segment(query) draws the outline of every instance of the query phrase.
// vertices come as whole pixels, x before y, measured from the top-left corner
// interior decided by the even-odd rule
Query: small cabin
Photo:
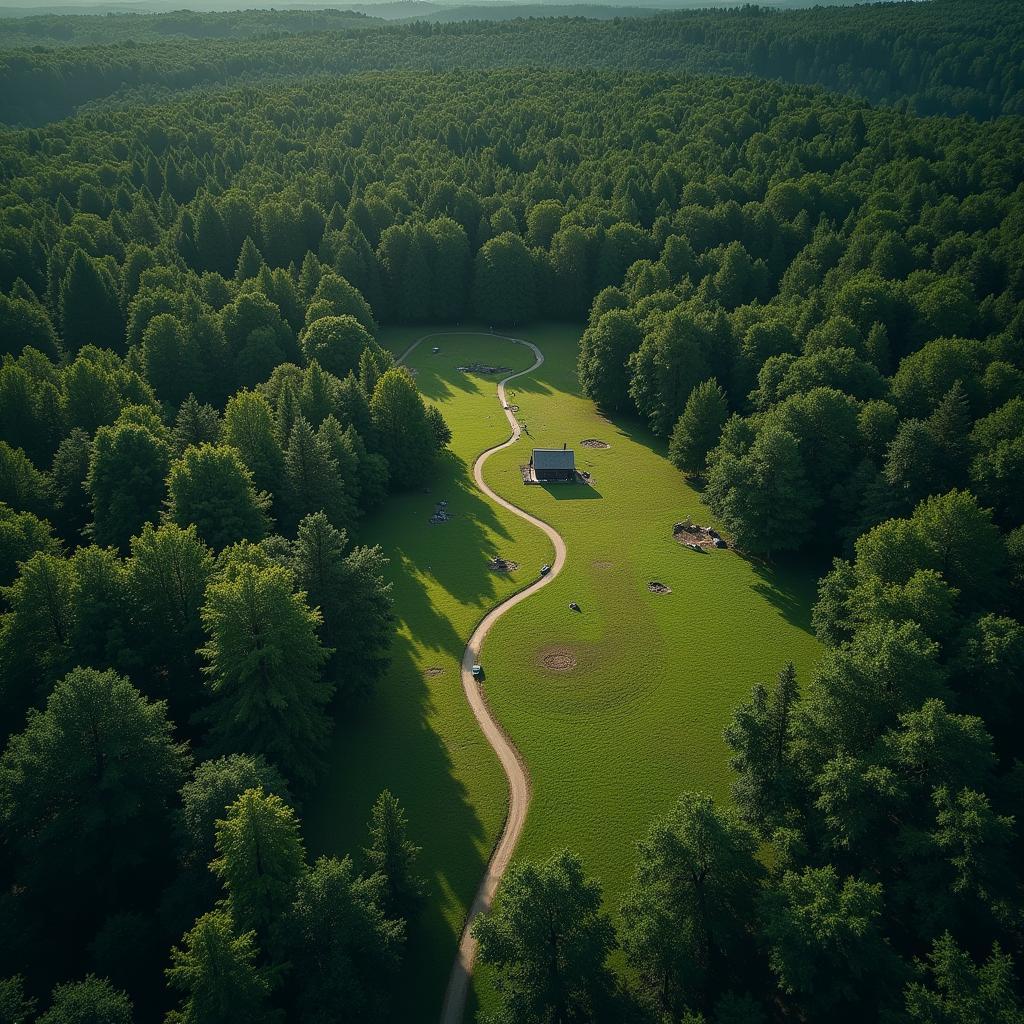
[[[576,477],[576,471],[574,457],[574,451],[563,447],[563,449],[546,449],[538,448],[533,450],[531,461],[534,478],[538,481],[573,481]]]

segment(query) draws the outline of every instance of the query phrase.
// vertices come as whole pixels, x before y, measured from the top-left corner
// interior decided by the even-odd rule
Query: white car
[[[481,664],[473,664],[471,670],[473,678],[478,680],[482,678],[483,671]]]

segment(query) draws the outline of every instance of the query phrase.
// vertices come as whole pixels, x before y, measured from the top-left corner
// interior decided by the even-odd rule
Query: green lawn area
[[[543,326],[511,332],[539,344],[547,360],[537,371],[510,384],[536,445],[576,448],[578,466],[593,473],[594,485],[523,486],[517,467],[529,458],[529,439],[491,458],[486,479],[496,491],[554,525],[567,540],[568,560],[561,577],[500,620],[483,648],[488,698],[523,754],[532,776],[534,796],[518,855],[538,859],[565,845],[580,854],[615,908],[632,873],[635,839],[689,787],[728,798],[729,773],[722,731],[734,708],[757,680],[770,678],[791,658],[805,681],[818,649],[808,627],[818,567],[770,570],[724,550],[698,555],[673,541],[671,524],[687,516],[708,524],[710,514],[664,455],[664,445],[634,421],[609,422],[576,393],[575,364],[579,328]],[[479,452],[507,437],[507,424],[495,398],[495,379],[460,374],[455,366],[476,362],[521,369],[533,362],[531,352],[498,339],[447,335],[422,344],[409,359],[425,397],[440,406],[455,435],[431,492],[393,498],[363,531],[361,543],[380,543],[391,558],[400,628],[391,668],[372,699],[338,725],[327,781],[304,812],[311,851],[356,852],[363,843],[369,806],[381,788],[390,787],[405,804],[433,886],[428,908],[410,936],[411,975],[396,1020],[436,1019],[460,923],[506,810],[504,777],[463,701],[457,668],[465,640],[486,609],[534,577],[553,550],[540,532],[483,500],[470,486],[472,461]],[[494,552],[521,563],[509,579],[495,575],[485,563]],[[387,331],[382,340],[398,354],[422,331]],[[453,522],[429,527],[429,513],[438,499],[448,500]],[[542,665],[548,654],[572,656],[576,668],[557,672]],[[606,450],[582,449],[586,437],[609,442]],[[650,580],[671,586],[672,594],[651,594]],[[485,1006],[491,998],[485,977],[476,987]]]
[[[564,846],[574,850],[603,885],[609,906],[616,908],[632,876],[635,844],[654,818],[666,812],[684,789],[699,789],[728,800],[730,774],[723,730],[733,710],[757,681],[773,678],[786,660],[793,660],[804,682],[819,650],[808,623],[819,566],[770,570],[726,550],[697,554],[672,539],[672,524],[686,517],[714,526],[697,493],[665,459],[666,446],[634,421],[610,422],[578,394],[575,371],[578,331],[552,327],[524,330],[521,336],[538,344],[547,358],[536,374],[517,379],[511,396],[537,447],[573,447],[579,468],[591,472],[594,485],[523,486],[517,466],[528,459],[529,439],[489,460],[485,476],[491,488],[554,526],[567,541],[566,568],[552,584],[513,609],[494,628],[483,649],[489,701],[520,750],[531,772],[534,796],[517,856],[537,860]],[[545,668],[542,658],[553,653],[571,655],[577,666],[566,672]],[[612,447],[600,450],[579,447],[582,439],[602,439]],[[669,595],[649,592],[652,580],[672,587]],[[579,602],[581,613],[569,611],[569,601]]]

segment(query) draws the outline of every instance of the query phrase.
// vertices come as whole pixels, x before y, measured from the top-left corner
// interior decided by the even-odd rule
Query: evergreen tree
[[[879,923],[883,903],[881,886],[853,878],[841,878],[831,864],[820,868],[808,867],[801,873],[786,871],[777,886],[768,890],[763,901],[763,932],[770,949],[770,962],[783,991],[795,996],[804,1012],[816,1019],[840,1010],[845,1014],[858,1011],[872,1017],[898,980],[898,962],[881,933]]]
[[[169,448],[164,439],[144,427],[130,422],[120,421],[116,426],[99,428],[94,439],[86,482],[92,504],[93,522],[90,528],[93,537],[99,544],[127,548],[129,540],[146,524],[156,521],[163,503],[170,456]]]
[[[349,525],[353,506],[347,499],[339,469],[326,444],[300,415],[293,426],[285,456],[285,487],[282,499],[282,524],[290,534],[296,528],[301,518],[316,512],[323,512],[334,526],[344,527]]]
[[[35,1015],[36,1000],[26,995],[24,985],[24,979],[20,974],[0,980],[0,1023],[5,1024],[30,1024]]]
[[[336,378],[325,372],[315,359],[307,365],[298,397],[300,413],[315,429],[328,417],[335,411],[334,394],[338,382]]]
[[[629,961],[645,978],[661,1010],[678,1019],[686,1005],[701,1002],[709,995],[717,995],[742,966],[744,956],[749,954],[746,931],[753,914],[762,871],[754,857],[758,842],[732,812],[716,810],[711,797],[685,792],[672,812],[654,825],[640,845],[635,883],[623,906],[623,944]]]
[[[172,314],[162,313],[150,320],[143,333],[142,344],[142,360],[146,378],[160,399],[175,406],[180,405],[189,394],[204,393],[206,389],[204,369],[200,353],[190,332]]]
[[[394,626],[390,583],[385,582],[384,572],[388,562],[378,547],[359,547],[345,554],[347,539],[344,531],[335,528],[323,512],[304,517],[300,523],[294,549],[294,562],[299,584],[307,593],[310,604],[320,609],[323,619],[322,637],[334,650],[330,673],[344,693],[366,692],[387,667]]]
[[[280,1024],[284,1015],[271,1007],[271,996],[277,982],[277,970],[258,966],[259,952],[253,931],[238,934],[229,912],[216,910],[202,916],[185,936],[182,945],[171,950],[171,967],[166,971],[169,985],[185,995],[181,1007],[167,1015],[168,1024],[230,1024],[242,1019],[254,1024]]]
[[[396,979],[404,937],[404,923],[387,918],[378,905],[376,882],[358,877],[349,858],[341,860],[322,858],[297,881],[295,902],[284,918],[283,928],[289,957],[298,978],[297,1012],[300,1019],[311,1024],[326,1024],[337,1019],[337,1006],[357,1020],[382,1020]]]
[[[234,448],[224,445],[203,444],[186,450],[182,456],[172,464],[168,478],[168,517],[181,528],[194,523],[200,538],[216,551],[239,540],[259,540],[267,531],[266,496],[256,492],[251,474]]]
[[[630,355],[640,347],[642,336],[632,315],[626,310],[613,308],[592,322],[581,339],[577,370],[580,385],[585,395],[591,398],[602,408],[612,412],[627,411],[633,403],[628,393],[629,379],[626,363]]]
[[[809,490],[796,439],[785,430],[769,427],[758,433],[746,455],[738,458],[726,451],[710,460],[707,490],[708,503],[720,517],[740,548],[770,558],[773,552],[795,549],[801,545],[812,524],[811,515],[817,501]]]
[[[528,863],[513,863],[507,872],[491,912],[478,918],[473,927],[480,962],[493,970],[501,1004],[498,1021],[592,1021],[609,982],[605,963],[616,942],[611,922],[601,908],[601,890],[597,882],[586,878],[579,860],[564,850],[538,866]]]
[[[224,818],[216,822],[215,846],[218,856],[209,866],[221,881],[227,895],[227,905],[236,928],[241,932],[255,931],[266,954],[277,945],[281,919],[294,900],[297,884],[306,871],[304,848],[296,815],[279,797],[256,789],[248,789],[226,809]]]
[[[959,947],[950,933],[946,932],[935,941],[927,959],[928,984],[925,980],[911,982],[905,992],[907,1018],[915,1024],[944,1024],[948,1022],[988,1021],[1015,1024],[1021,1020],[1024,1010],[1016,991],[1013,962],[1009,955],[1003,953],[997,943],[992,948],[991,954],[981,965],[976,965],[970,955]]]
[[[88,975],[83,981],[57,985],[52,993],[50,1009],[39,1017],[37,1024],[133,1024],[134,1016],[132,1003],[127,994],[114,988],[107,980]]]
[[[215,842],[217,821],[224,818],[228,809],[248,790],[258,790],[279,797],[287,804],[289,797],[288,787],[277,769],[261,756],[231,754],[220,758],[204,761],[197,766],[192,779],[183,786],[181,793],[182,811],[181,815],[182,855],[187,864],[205,869],[216,855]]]
[[[790,750],[793,708],[799,696],[794,665],[790,662],[780,671],[775,686],[770,689],[762,684],[755,685],[750,701],[738,708],[725,732],[726,742],[734,753],[730,763],[737,775],[733,788],[733,797],[744,820],[765,835],[770,834],[773,825],[781,825],[784,808],[792,803],[795,772]]]
[[[276,431],[274,413],[266,399],[261,393],[242,390],[233,395],[224,411],[223,441],[237,450],[252,476],[255,488],[275,496],[281,495],[284,483],[284,454]]]
[[[51,469],[55,502],[55,522],[59,527],[62,535],[74,541],[80,537],[90,518],[91,511],[87,480],[92,446],[90,436],[79,428],[73,428],[61,442],[54,457]]]
[[[506,326],[521,324],[535,318],[537,307],[535,269],[533,257],[520,237],[508,231],[481,244],[476,256],[473,303],[476,314],[484,323]]]
[[[71,923],[84,908],[108,909],[126,887],[142,885],[166,863],[172,810],[189,759],[184,747],[175,746],[163,703],[148,703],[127,680],[113,672],[76,668],[55,686],[42,711],[31,714],[23,732],[12,736],[0,760],[0,820],[16,857],[18,880],[48,905],[60,905]]]
[[[370,404],[370,410],[376,445],[387,460],[394,488],[406,489],[418,485],[427,477],[434,463],[437,441],[435,432],[426,413],[426,408],[411,377],[402,369],[395,368],[386,371],[377,382]]]
[[[51,483],[43,473],[39,472],[22,450],[0,441],[0,500],[19,511],[28,511],[45,516],[49,511],[51,500]]]
[[[711,379],[696,386],[688,398],[684,411],[675,425],[669,443],[669,458],[678,469],[695,474],[704,473],[708,452],[716,445],[728,415],[728,405],[726,396],[715,380]]]
[[[331,726],[325,710],[333,689],[321,676],[321,668],[329,653],[316,638],[322,616],[308,607],[303,594],[294,592],[292,574],[280,566],[258,567],[244,564],[208,585],[202,615],[209,642],[202,648],[213,702],[201,715],[208,726],[210,747],[219,754],[241,750],[266,756],[290,776],[308,783],[318,767]]]
[[[217,444],[220,438],[221,425],[219,414],[213,406],[199,403],[194,394],[189,394],[179,407],[172,434],[172,446],[177,456],[181,456],[188,447],[200,445],[204,443]]]
[[[407,816],[399,802],[389,790],[384,790],[379,796],[372,809],[369,827],[370,845],[365,851],[366,858],[374,876],[379,878],[382,885],[384,910],[391,916],[409,918],[426,892],[425,881],[416,873],[416,861],[421,850],[407,838]]]
[[[195,526],[184,528],[166,522],[157,529],[148,523],[131,542],[131,556],[126,565],[126,584],[131,597],[131,616],[134,624],[133,645],[137,656],[145,666],[152,687],[162,696],[168,698],[179,720],[187,718],[201,700],[196,652],[202,641],[201,609],[206,586],[213,568],[212,554],[199,538]]]
[[[240,250],[235,270],[234,279],[239,282],[257,277],[265,266],[263,258],[251,237],[247,235]]]
[[[73,353],[86,345],[91,344],[122,350],[125,324],[119,300],[117,286],[108,268],[78,249],[71,259],[60,287],[59,310],[64,346]]]

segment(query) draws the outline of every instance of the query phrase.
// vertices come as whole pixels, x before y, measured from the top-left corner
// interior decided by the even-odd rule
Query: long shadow
[[[539,486],[557,500],[581,500],[600,499],[602,495],[593,484],[567,484],[552,483],[550,484],[537,484],[532,486]]]
[[[394,1020],[421,1017],[424,1000],[440,1006],[449,965],[457,944],[457,933],[443,915],[443,905],[453,897],[467,906],[486,864],[478,846],[484,838],[483,826],[468,798],[465,787],[453,776],[453,765],[445,744],[427,723],[432,704],[429,687],[415,662],[409,639],[398,635],[392,647],[392,664],[375,694],[349,709],[336,725],[330,753],[331,768],[309,803],[305,831],[311,855],[350,855],[360,865],[370,807],[382,789],[389,788],[408,812],[410,837],[423,848],[419,866],[426,875],[432,894],[410,925],[408,966],[396,999]],[[449,667],[447,685],[460,686],[457,669]]]
[[[475,605],[493,603],[497,598],[496,577],[487,564],[494,555],[513,557],[512,547],[498,547],[503,542],[512,543],[513,537],[493,506],[476,488],[470,477],[468,463],[453,453],[443,455],[444,466],[429,494],[406,502],[402,512],[409,524],[401,539],[385,552],[402,561],[406,569],[429,576],[461,603]],[[422,586],[403,593],[396,603],[421,628],[426,620],[430,629],[442,629],[449,623],[430,606]],[[450,520],[431,525],[430,516],[440,499],[445,501]],[[426,601],[421,610],[415,606],[421,598]]]
[[[827,562],[823,563],[818,558],[804,557],[782,560],[771,565],[763,561],[744,557],[760,579],[752,588],[777,608],[785,620],[808,634],[813,634],[811,615],[817,599],[817,580],[827,568]]]

